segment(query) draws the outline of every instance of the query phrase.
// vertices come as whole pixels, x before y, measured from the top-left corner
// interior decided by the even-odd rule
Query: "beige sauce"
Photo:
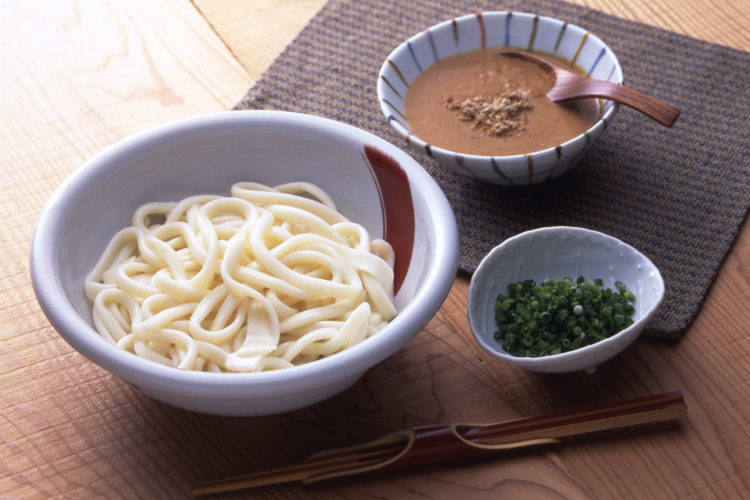
[[[552,87],[552,77],[534,63],[516,58],[501,56],[502,48],[476,50],[442,59],[425,70],[411,85],[405,97],[404,108],[407,121],[414,134],[429,144],[449,150],[465,154],[501,156],[528,153],[556,146],[582,133],[595,123],[599,115],[599,107],[596,99],[580,99],[571,103],[552,103],[544,94]],[[458,103],[465,103],[464,108],[474,109],[478,106],[490,109],[508,96],[517,99],[520,94],[528,100],[527,105],[516,105],[511,114],[500,125],[493,128],[462,113]]]

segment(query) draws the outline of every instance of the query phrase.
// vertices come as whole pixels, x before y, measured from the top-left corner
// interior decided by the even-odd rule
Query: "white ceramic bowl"
[[[404,98],[411,83],[427,68],[439,60],[452,55],[482,48],[509,47],[561,56],[582,69],[592,77],[622,84],[623,78],[622,70],[614,53],[603,41],[593,34],[579,27],[554,18],[525,13],[501,11],[467,15],[440,23],[408,39],[393,50],[381,67],[377,84],[377,94],[382,112],[391,126],[411,147],[432,157],[441,165],[457,172],[486,182],[503,185],[524,185],[538,183],[558,176],[573,167],[613,120],[619,105],[611,101],[604,101],[602,116],[588,131],[568,141],[548,149],[510,156],[482,156],[461,154],[428,144],[411,132],[404,113]]]
[[[70,176],[51,198],[39,218],[32,244],[31,275],[37,297],[50,322],[65,340],[87,358],[135,386],[144,393],[169,404],[191,410],[222,415],[266,415],[298,408],[323,400],[351,386],[369,368],[398,350],[420,331],[439,308],[451,286],[457,270],[458,240],[455,219],[445,196],[435,182],[413,159],[386,141],[351,126],[318,117],[274,111],[233,111],[175,122],[126,139],[94,157]],[[83,292],[83,280],[114,233],[127,225],[135,208],[146,201],[177,200],[198,193],[228,194],[230,185],[242,179],[272,185],[293,181],[311,181],[323,187],[333,198],[342,214],[365,226],[373,237],[384,237],[395,244],[397,281],[403,280],[395,296],[398,316],[381,332],[342,352],[306,365],[272,372],[219,374],[174,369],[136,356],[107,342],[92,329],[91,308]]]
[[[593,373],[598,365],[618,354],[634,341],[661,305],[665,290],[663,279],[658,269],[649,259],[634,248],[615,238],[602,233],[582,228],[560,226],[542,228],[525,232],[508,239],[494,249],[482,260],[471,280],[468,301],[468,314],[471,330],[476,340],[483,349],[492,355],[511,364],[537,372],[558,373],[584,370]],[[632,325],[611,337],[580,349],[560,354],[535,358],[514,356],[506,353],[494,338],[496,328],[494,307],[498,294],[507,292],[507,284],[529,279],[539,283],[545,279],[576,278],[583,275],[587,280],[602,278],[606,288],[614,288],[614,282],[619,280],[636,295],[634,321]]]

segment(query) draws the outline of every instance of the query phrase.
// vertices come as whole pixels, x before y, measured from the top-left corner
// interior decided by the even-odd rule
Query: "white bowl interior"
[[[597,36],[579,27],[553,18],[526,13],[501,11],[467,15],[443,22],[413,36],[393,50],[381,67],[377,85],[377,91],[382,113],[393,128],[410,146],[435,158],[439,163],[460,173],[493,183],[510,185],[538,183],[561,174],[577,162],[581,155],[614,118],[619,106],[611,101],[604,101],[604,109],[601,119],[587,132],[555,147],[523,155],[486,157],[460,154],[429,144],[411,133],[404,112],[404,99],[411,83],[428,67],[445,57],[472,50],[491,47],[511,47],[556,55],[566,59],[594,78],[620,83],[623,79],[622,69],[613,51]]]
[[[660,306],[664,295],[664,282],[658,269],[647,257],[622,241],[599,232],[573,227],[550,227],[525,232],[508,239],[489,253],[483,260],[472,278],[469,294],[469,318],[472,331],[477,341],[485,350],[510,363],[537,371],[561,372],[595,368],[598,364],[618,353],[633,341]],[[494,306],[498,295],[507,293],[507,284],[529,279],[539,283],[545,279],[576,278],[583,275],[587,280],[601,278],[606,288],[614,288],[615,281],[621,281],[636,295],[634,324],[614,336],[589,346],[571,352],[536,358],[517,357],[506,353],[494,338],[495,329]]]
[[[328,383],[341,389],[343,379],[349,385],[370,366],[390,355],[423,327],[445,298],[457,270],[457,231],[451,210],[441,190],[423,169],[407,155],[383,140],[353,127],[318,117],[271,111],[234,111],[173,123],[130,138],[99,154],[70,177],[47,204],[37,225],[32,248],[32,278],[37,296],[50,321],[67,341],[91,360],[164,400],[183,390],[192,396],[169,402],[192,409],[227,414],[263,414],[299,406],[293,400],[279,401],[280,406],[249,406],[231,399],[242,396],[249,400],[261,393],[283,398],[284,393],[312,390],[307,399],[319,400]],[[204,193],[227,194],[233,182],[250,181],[274,185],[294,181],[310,181],[327,190],[345,216],[365,226],[373,237],[383,237],[387,230],[381,189],[365,151],[365,145],[374,147],[397,164],[409,186],[414,213],[412,258],[395,300],[399,314],[384,331],[345,351],[308,365],[276,372],[249,374],[216,374],[180,371],[143,360],[106,342],[91,327],[91,307],[83,293],[83,280],[115,232],[129,224],[134,208],[148,201],[175,201],[190,195]],[[229,399],[224,408],[212,408],[199,400],[223,394]]]
[[[310,181],[323,187],[334,199],[340,212],[361,224],[375,237],[384,238],[385,223],[380,209],[381,195],[362,155],[361,138],[356,135],[338,137],[331,142],[330,132],[321,131],[316,123],[301,121],[292,128],[284,122],[225,120],[202,127],[194,127],[190,124],[178,125],[141,141],[137,148],[128,148],[126,156],[119,150],[107,152],[96,160],[98,166],[81,175],[63,196],[77,200],[60,219],[60,225],[56,229],[59,238],[56,267],[60,270],[61,284],[76,311],[88,320],[90,307],[83,294],[83,279],[116,231],[130,224],[130,219],[137,206],[150,201],[176,201],[191,195],[207,193],[228,195],[232,183],[247,180],[272,185],[295,181]],[[429,253],[436,242],[427,199],[415,195],[415,254],[422,255],[428,251],[427,259],[413,259],[409,277],[397,296],[397,306],[400,311],[417,293],[416,286],[428,269],[431,261]]]

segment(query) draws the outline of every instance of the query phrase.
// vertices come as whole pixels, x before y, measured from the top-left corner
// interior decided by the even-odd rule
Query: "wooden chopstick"
[[[378,446],[371,449],[344,452],[312,458],[300,463],[272,468],[257,472],[200,484],[192,488],[192,495],[202,495],[236,490],[303,480],[319,474],[325,474],[343,471],[353,468],[358,468],[376,464],[394,456],[405,447],[396,442],[386,446]]]
[[[483,444],[502,444],[540,438],[556,438],[598,431],[681,417],[687,412],[682,394],[678,391],[648,396],[577,410],[515,420],[482,426],[473,426],[460,433],[465,439]]]
[[[355,467],[364,467],[379,463],[400,451],[403,447],[394,447],[388,450],[382,450],[376,453],[364,454],[366,458],[341,457],[333,461],[312,461],[270,469],[249,474],[202,484],[192,488],[192,495],[201,495],[245,489],[304,480],[318,474],[345,471]]]
[[[514,420],[481,426],[457,425],[456,430],[466,440],[482,446],[492,446],[515,443],[521,443],[541,438],[557,438],[677,418],[685,415],[687,410],[682,394],[676,391],[577,410]],[[202,495],[310,479],[316,476],[362,468],[380,463],[395,456],[404,449],[404,443],[396,441],[374,444],[370,447],[339,450],[313,457],[303,462],[201,484],[192,488],[193,495]]]

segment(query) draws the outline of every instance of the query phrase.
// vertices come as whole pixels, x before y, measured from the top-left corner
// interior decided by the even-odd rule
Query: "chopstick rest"
[[[197,485],[192,490],[194,496],[297,481],[305,484],[375,471],[382,472],[500,453],[512,449],[556,443],[563,437],[677,418],[686,415],[687,408],[681,391],[662,393],[589,408],[489,424],[436,424],[401,430],[366,443],[355,446],[321,451],[300,463]]]

